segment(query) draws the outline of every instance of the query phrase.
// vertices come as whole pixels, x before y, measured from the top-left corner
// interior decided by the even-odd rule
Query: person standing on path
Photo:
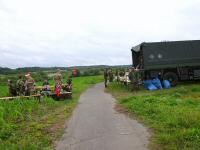
[[[104,71],[104,81],[105,89],[107,87],[108,75],[108,70],[107,67]]]

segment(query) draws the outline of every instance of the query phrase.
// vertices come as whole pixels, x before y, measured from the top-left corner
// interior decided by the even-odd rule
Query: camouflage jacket
[[[28,90],[32,90],[35,89],[35,82],[33,78],[31,77],[27,79],[25,83],[25,85]]]
[[[17,90],[23,89],[25,84],[23,80],[22,79],[18,79],[20,80],[17,80],[16,85]]]
[[[61,84],[62,82],[62,75],[60,73],[56,73],[54,77],[54,80],[55,84],[59,84],[57,83]]]

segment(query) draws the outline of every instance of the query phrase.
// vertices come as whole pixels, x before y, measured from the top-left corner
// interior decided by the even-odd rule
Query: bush
[[[45,80],[46,79],[48,79],[48,77],[47,73],[41,71],[41,72],[36,73],[32,73],[34,74],[32,75],[35,81],[37,82],[41,82]]]
[[[91,70],[86,70],[82,72],[81,76],[92,76],[101,75],[100,69],[89,69]]]

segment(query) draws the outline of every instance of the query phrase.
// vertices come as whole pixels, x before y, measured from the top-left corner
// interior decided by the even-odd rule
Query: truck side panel
[[[196,41],[185,41],[167,42],[149,43],[145,43],[142,48],[144,59],[144,69],[156,69],[163,68],[161,69],[168,68],[178,67],[189,66],[200,66],[200,41],[198,40]]]

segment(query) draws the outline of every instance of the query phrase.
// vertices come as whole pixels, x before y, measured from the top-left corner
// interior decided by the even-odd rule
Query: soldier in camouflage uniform
[[[112,70],[111,68],[108,74],[109,76],[109,82],[113,82],[114,77],[113,74]]]
[[[120,70],[119,75],[121,77],[123,77],[125,75],[125,71],[124,70]]]
[[[133,73],[134,77],[133,75],[134,81],[134,86],[137,91],[139,88],[140,83],[141,79],[141,75],[140,70],[136,68],[135,70],[134,68],[134,75]]]
[[[26,93],[25,91],[26,95],[30,96],[28,95],[34,95],[35,93],[35,82],[33,78],[32,78],[30,73],[29,72],[26,76],[25,74],[26,80],[25,85],[25,89]]]
[[[17,95],[19,96],[23,96],[25,93],[25,84],[23,80],[21,75],[20,74],[18,81],[17,79],[16,85]]]
[[[139,70],[136,68],[137,69],[133,68],[130,70],[129,77],[129,78],[131,82],[131,90],[135,90],[134,89],[138,90],[139,88],[140,80],[141,78]]]
[[[119,82],[119,73],[117,68],[115,73],[116,81]]]
[[[60,84],[61,86],[62,82],[62,75],[60,70],[58,68],[56,75],[55,73],[54,79],[55,85]]]
[[[8,84],[9,96],[17,96],[16,89],[16,87],[12,81],[13,80],[8,80]]]

